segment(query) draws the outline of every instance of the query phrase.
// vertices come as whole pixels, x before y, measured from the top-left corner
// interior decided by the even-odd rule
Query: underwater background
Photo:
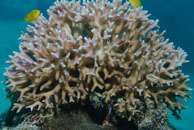
[[[189,75],[190,80],[188,83],[188,87],[194,88],[194,37],[194,0],[183,0],[185,1],[179,0],[141,0],[143,4],[143,9],[148,11],[150,15],[151,13],[150,19],[159,19],[160,31],[166,30],[165,39],[169,38],[170,42],[174,43],[175,48],[180,47],[184,50],[189,54],[187,58],[190,62],[182,65],[182,69],[184,74]],[[26,28],[29,23],[25,23],[23,19],[31,10],[36,9],[40,10],[44,16],[48,17],[46,11],[53,3],[56,0],[0,0],[0,41],[1,45],[0,56],[0,82],[5,80],[4,74],[6,65],[5,61],[9,59],[8,55],[13,55],[13,51],[19,51],[19,42],[18,38],[20,37],[22,31],[26,32]],[[183,102],[188,108],[182,111],[181,110],[181,114],[182,120],[176,120],[175,117],[171,116],[171,112],[169,119],[173,126],[180,130],[194,130],[194,125],[193,121],[194,115],[194,100],[189,98],[186,103]],[[7,86],[0,84],[0,114],[6,110],[10,107],[10,101],[5,99],[6,94],[3,89]],[[194,96],[192,93],[191,97]]]

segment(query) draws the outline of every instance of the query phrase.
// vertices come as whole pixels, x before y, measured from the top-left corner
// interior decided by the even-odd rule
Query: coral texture
[[[158,20],[148,20],[149,14],[141,8],[130,7],[128,2],[122,4],[122,0],[114,0],[110,3],[108,0],[84,1],[82,5],[74,0],[70,2],[63,0],[61,1],[56,1],[54,6],[51,6],[48,12],[49,18],[47,19],[41,14],[37,21],[33,22],[34,26],[28,26],[27,29],[28,32],[21,35],[20,52],[14,52],[14,56],[10,56],[11,60],[6,62],[11,64],[6,70],[5,76],[9,79],[5,82],[9,85],[9,90],[14,96],[18,96],[18,100],[14,104],[13,109],[17,109],[17,112],[24,108],[36,109],[47,108],[51,108],[57,105],[73,102],[84,102],[92,93],[104,99],[104,103],[108,104],[119,114],[129,119],[133,118],[135,113],[139,112],[140,101],[145,102],[147,98],[153,100],[157,105],[159,97],[163,97],[166,104],[173,112],[176,117],[180,118],[177,112],[185,108],[175,97],[182,97],[186,102],[186,97],[190,97],[188,93],[191,89],[186,86],[189,77],[184,75],[179,68],[182,64],[188,62],[185,58],[187,55],[181,48],[175,49],[172,43],[168,43],[168,38],[166,41],[163,36],[164,32],[159,33],[158,29]]]
[[[112,126],[105,126],[98,124],[93,121],[89,115],[89,114],[84,111],[80,110],[73,110],[65,113],[61,113],[52,119],[45,123],[41,126],[41,130],[67,130],[65,129],[70,130],[118,130]]]
[[[154,101],[150,100],[151,99],[146,99],[146,109],[145,107],[141,107],[139,113],[135,114],[135,123],[138,127],[138,130],[172,130],[168,121],[168,110],[165,103],[161,100],[158,101],[158,104],[156,108],[155,105]]]
[[[41,130],[39,127],[30,123],[22,122],[21,124],[16,127],[5,127],[1,130]]]
[[[25,120],[25,121],[22,122],[22,123],[15,127],[5,127],[1,129],[3,130],[41,130],[39,127],[34,124],[32,123],[34,122],[29,122]]]

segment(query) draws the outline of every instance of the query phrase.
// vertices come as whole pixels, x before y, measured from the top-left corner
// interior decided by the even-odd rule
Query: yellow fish
[[[134,5],[136,8],[142,6],[142,2],[139,0],[130,0],[128,1],[132,4],[130,5]]]
[[[25,16],[28,16],[25,18],[24,19],[25,22],[29,21],[30,23],[37,20],[40,14],[40,11],[38,10],[33,10]]]

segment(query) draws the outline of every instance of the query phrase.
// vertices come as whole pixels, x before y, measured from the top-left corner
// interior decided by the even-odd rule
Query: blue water
[[[160,19],[159,25],[161,30],[167,30],[165,37],[170,39],[170,42],[174,42],[174,46],[177,47],[179,46],[189,54],[187,59],[191,62],[183,65],[182,69],[185,74],[190,76],[190,81],[187,85],[194,89],[194,50],[193,52],[194,46],[194,0],[142,0],[144,9],[148,10],[151,15],[150,18],[153,19]],[[0,41],[1,45],[0,56],[0,81],[4,80],[4,76],[2,75],[5,71],[6,66],[5,61],[9,59],[7,55],[13,55],[12,51],[18,51],[19,42],[18,39],[20,37],[21,31],[25,31],[27,24],[23,20],[23,19],[27,13],[34,9],[39,9],[46,17],[46,11],[50,5],[52,5],[55,0],[0,0]],[[194,130],[194,120],[193,122],[194,114],[194,100],[190,99],[187,103],[183,103],[189,107],[181,112],[182,120],[176,120],[174,117],[170,116],[170,121],[173,125],[181,130]],[[6,94],[3,90],[6,86],[0,83],[0,113],[4,111],[9,108],[10,104],[9,100],[5,100],[4,98]]]

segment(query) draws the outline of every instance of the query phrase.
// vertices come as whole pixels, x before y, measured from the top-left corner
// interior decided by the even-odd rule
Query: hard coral
[[[175,49],[172,43],[168,43],[163,37],[164,32],[160,33],[154,28],[158,28],[158,20],[148,20],[149,15],[146,11],[142,10],[142,7],[138,8],[130,7],[128,2],[122,4],[122,0],[113,0],[112,3],[106,0],[84,1],[82,5],[74,0],[70,2],[63,0],[61,1],[56,1],[54,6],[50,7],[48,11],[49,19],[47,20],[43,15],[39,16],[38,20],[34,22],[34,26],[29,25],[27,29],[28,33],[23,33],[20,39],[20,52],[14,52],[15,56],[10,56],[11,60],[6,63],[13,64],[7,68],[5,75],[9,78],[7,82],[10,92],[17,96],[19,91],[18,99],[13,109],[17,109],[18,112],[25,107],[32,110],[37,107],[38,109],[45,108],[51,108],[56,104],[63,104],[71,102],[83,102],[93,93],[104,99],[105,103],[110,105],[117,113],[130,119],[134,117],[133,115],[139,111],[138,106],[141,102],[145,102],[148,98],[152,100],[157,104],[160,96],[165,99],[163,100],[172,111],[177,118],[180,118],[176,111],[185,108],[175,97],[182,97],[186,102],[186,97],[189,97],[189,93],[185,92],[192,90],[186,86],[189,77],[181,73],[180,66],[188,61],[184,59],[187,55],[181,48]]]

